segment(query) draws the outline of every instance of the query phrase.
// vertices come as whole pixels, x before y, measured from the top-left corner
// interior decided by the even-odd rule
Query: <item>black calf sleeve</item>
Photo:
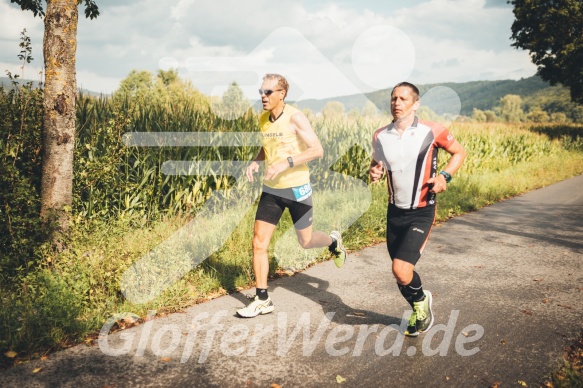
[[[422,300],[424,296],[422,285],[420,277],[417,272],[413,271],[413,278],[408,285],[402,285],[398,284],[399,289],[404,298],[408,301],[412,307],[414,301],[415,302]]]

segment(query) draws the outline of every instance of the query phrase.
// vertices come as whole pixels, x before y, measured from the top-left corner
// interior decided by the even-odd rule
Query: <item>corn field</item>
[[[239,118],[229,120],[214,110],[210,101],[203,96],[182,95],[177,98],[142,100],[126,96],[92,97],[80,95],[77,104],[77,131],[75,152],[73,213],[77,220],[126,216],[138,216],[149,220],[162,214],[193,213],[216,191],[246,184],[240,177],[245,164],[259,152],[258,114],[250,109]],[[580,128],[566,125],[561,126],[533,127],[526,124],[478,123],[455,123],[449,127],[468,152],[468,158],[460,174],[470,174],[486,170],[498,170],[566,150],[582,151]],[[318,191],[345,189],[347,176],[367,181],[371,150],[371,138],[375,129],[387,124],[389,117],[343,117],[336,118],[312,118],[312,124],[325,150],[324,158],[310,163],[313,184]],[[20,95],[3,93],[3,110],[14,115],[5,114],[0,145],[4,165],[18,168],[20,160],[36,160],[33,173],[24,171],[38,189],[41,116],[36,95],[25,88],[20,90]],[[147,145],[131,142],[137,135],[154,135]],[[207,134],[201,142],[179,141],[199,133]],[[168,172],[174,165],[181,166],[182,172]],[[235,166],[241,170],[238,175],[232,173]],[[222,172],[220,165],[231,166]],[[442,164],[448,158],[441,157]]]
[[[259,152],[258,141],[251,142],[244,138],[258,132],[258,115],[250,110],[241,117],[234,120],[226,120],[213,113],[210,107],[184,103],[178,104],[144,104],[132,106],[128,99],[117,99],[81,97],[78,106],[78,131],[75,160],[75,215],[83,218],[106,217],[135,214],[149,218],[161,213],[191,212],[199,208],[213,190],[231,188],[235,185],[244,183],[215,168],[218,162],[249,162]],[[566,139],[551,140],[548,136],[529,130],[527,125],[456,123],[449,128],[468,151],[468,158],[463,169],[464,175],[488,169],[500,169],[555,153],[562,149]],[[326,153],[323,158],[310,164],[314,187],[320,190],[342,190],[345,184],[344,175],[367,181],[373,131],[389,120],[365,118],[332,120],[317,119],[312,122]],[[163,135],[169,133],[184,137],[199,132],[230,135],[229,141],[237,146],[226,145],[219,138],[207,137],[208,144],[183,145],[178,141],[168,143]],[[174,175],[164,173],[164,165],[169,162],[196,162],[197,170]],[[153,134],[154,144],[144,146],[128,144],[128,135]],[[555,127],[555,131],[560,132],[562,127]],[[441,163],[448,159],[442,155]]]

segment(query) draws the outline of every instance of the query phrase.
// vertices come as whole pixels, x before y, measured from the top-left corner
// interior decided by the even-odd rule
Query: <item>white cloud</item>
[[[251,52],[242,56],[232,57],[190,57],[185,62],[185,66],[189,72],[188,77],[197,85],[212,76],[215,83],[220,76],[222,82],[214,85],[214,94],[224,91],[229,83],[234,80],[240,85],[249,97],[257,97],[257,86],[264,74],[274,72],[284,74],[290,83],[290,89],[289,98],[293,100],[311,98],[319,98],[326,95],[338,95],[342,93],[359,93],[358,89],[302,34],[295,28],[283,27],[274,31]],[[221,72],[223,77],[215,73]],[[181,63],[178,59],[174,63]]]
[[[119,82],[121,81],[122,77],[106,77],[98,74],[92,71],[82,70],[77,70],[77,87],[90,91],[95,91],[98,93],[109,94],[116,90],[119,86]]]
[[[22,11],[18,6],[2,2],[0,5],[0,37],[4,40],[11,40],[18,41],[20,37],[20,32],[26,27],[28,35],[42,38],[43,30],[43,21],[38,16],[36,19],[30,11]]]
[[[25,77],[36,80],[38,72],[42,70],[43,59],[42,56],[43,22],[39,17],[35,18],[31,12],[22,10],[14,5],[2,2],[0,6],[0,76],[5,76],[5,71],[7,70],[14,74],[21,74],[20,66],[22,65],[17,57],[21,50],[19,46],[21,39],[20,33],[26,28],[26,34],[31,40],[33,61],[25,66]]]
[[[179,0],[176,5],[171,7],[171,16],[176,20],[178,20],[183,19],[186,13],[191,7],[194,4],[195,0]]]
[[[171,5],[155,0],[144,0],[140,2],[102,0],[99,4],[101,16],[91,21],[80,17],[77,57],[78,83],[86,88],[110,92],[132,69],[158,71],[160,59],[170,57],[180,64],[210,61],[214,57],[221,57],[221,66],[231,66],[230,72],[197,74],[183,69],[181,75],[192,79],[195,86],[205,93],[219,90],[232,81],[237,81],[255,95],[259,77],[251,68],[289,73],[306,78],[312,86],[307,94],[320,98],[390,87],[395,68],[384,64],[388,61],[409,61],[415,65],[409,80],[420,83],[455,82],[483,79],[501,79],[526,77],[536,73],[527,53],[510,47],[510,29],[513,19],[511,7],[505,7],[497,0],[473,0],[463,1],[441,0],[414,1],[395,9],[379,5],[365,9],[355,0],[306,5],[301,2],[281,2],[276,5],[266,0],[220,0],[212,2],[191,0],[179,0]],[[42,21],[31,14],[0,2],[0,62],[17,63],[18,33],[27,26],[36,48],[36,62],[41,65]],[[402,42],[390,37],[377,37],[376,52],[371,37],[359,43],[359,39],[378,26],[401,30],[413,45],[414,59],[408,54],[403,58]],[[365,65],[366,48],[379,58],[377,68],[373,62]],[[328,60],[326,67],[332,64],[336,70],[314,76]],[[362,52],[354,59],[354,50]],[[352,62],[360,60],[355,69]]]
[[[409,77],[415,66],[415,48],[412,42],[407,35],[397,28],[385,25],[380,25],[368,29],[358,36],[352,48],[352,53],[351,60],[352,66],[359,79],[371,87],[380,89],[380,85],[393,85]]]
[[[455,7],[449,0],[432,0],[412,8],[399,10],[389,22],[408,33],[416,49],[415,69],[412,81],[420,83],[459,82],[478,80],[513,79],[532,76],[536,70],[525,51],[518,51],[511,47],[508,37],[513,18],[511,9],[496,7],[484,8],[484,0],[472,0],[464,2],[456,2]]]

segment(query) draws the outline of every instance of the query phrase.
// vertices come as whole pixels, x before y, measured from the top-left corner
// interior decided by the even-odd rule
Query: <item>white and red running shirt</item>
[[[456,140],[442,124],[420,120],[416,116],[412,126],[406,129],[401,136],[394,127],[394,123],[376,130],[373,136],[373,158],[377,163],[382,161],[387,171],[387,184],[389,192],[390,202],[401,209],[415,209],[435,204],[435,194],[429,191],[431,187],[425,182],[436,175],[438,148],[448,148]]]

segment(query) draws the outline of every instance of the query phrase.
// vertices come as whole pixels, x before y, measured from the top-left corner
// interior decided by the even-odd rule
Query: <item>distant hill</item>
[[[509,93],[521,96],[524,100],[528,100],[531,96],[547,94],[557,87],[552,87],[537,76],[515,80],[485,81],[474,81],[462,83],[441,83],[421,85],[417,85],[422,95],[433,87],[440,86],[448,87],[456,92],[460,98],[462,115],[471,115],[474,108],[482,110],[490,110],[499,104],[500,99]],[[307,108],[315,112],[321,111],[328,101],[338,101],[344,104],[346,112],[356,109],[361,110],[368,98],[381,110],[389,112],[390,89],[384,89],[375,92],[324,99],[313,99],[300,101],[293,103],[302,109]],[[431,107],[435,112],[441,114],[441,107],[434,102]]]
[[[0,77],[0,86],[4,88],[6,90],[11,90],[13,87],[11,80],[7,77]],[[39,83],[40,82],[27,79],[21,80],[23,79],[18,78],[17,81],[22,85],[32,81],[34,89],[39,87]],[[98,96],[101,94],[85,89],[79,89],[84,95],[89,96]]]
[[[561,86],[551,86],[537,76],[516,80],[482,81],[474,81],[462,83],[442,83],[418,85],[422,95],[431,89],[439,86],[443,86],[451,89],[458,95],[461,103],[461,115],[471,116],[474,108],[482,110],[490,110],[499,105],[500,99],[508,94],[518,95],[522,98],[524,110],[528,111],[531,106],[538,106],[549,112],[573,112],[574,109],[583,110],[583,107],[579,107],[570,101],[568,89]],[[320,112],[329,101],[339,101],[344,105],[345,111],[349,112],[354,109],[362,110],[368,100],[372,101],[378,109],[386,112],[390,112],[390,95],[391,89],[382,89],[374,92],[322,99],[311,99],[292,102],[301,109],[308,108],[314,112]],[[451,100],[448,100],[452,93],[435,93],[431,99],[430,108],[438,114],[451,111]],[[12,86],[10,79],[6,77],[0,77],[0,86],[11,90]],[[101,94],[84,89],[80,89],[85,95],[98,96]],[[261,111],[261,106],[259,101],[255,106],[256,110]],[[38,86],[38,81],[32,81],[34,86]],[[31,80],[24,80],[25,84]],[[24,82],[19,79],[20,84]]]
[[[11,90],[13,88],[12,81],[7,77],[0,77],[0,86],[7,90]],[[25,84],[29,82],[33,82],[33,87],[36,88],[39,86],[39,82],[27,79],[23,80],[19,78],[15,80],[20,84]]]

